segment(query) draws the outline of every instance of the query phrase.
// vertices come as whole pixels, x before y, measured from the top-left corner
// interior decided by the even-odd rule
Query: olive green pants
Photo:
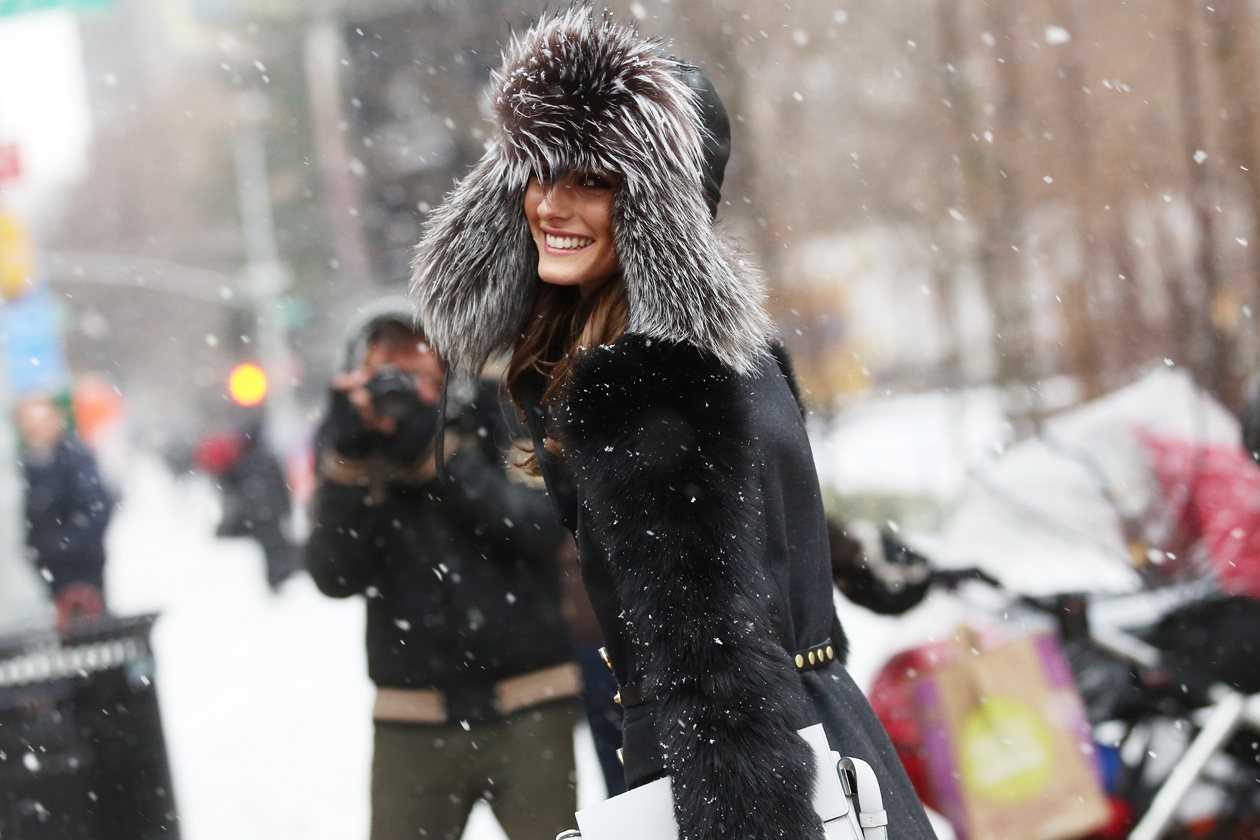
[[[487,800],[509,840],[553,840],[558,832],[575,826],[576,801],[573,736],[580,709],[576,702],[563,701],[523,710],[502,721],[475,725],[466,730],[459,725],[428,725],[376,722],[371,787],[371,840],[459,840],[474,804],[479,800]]]

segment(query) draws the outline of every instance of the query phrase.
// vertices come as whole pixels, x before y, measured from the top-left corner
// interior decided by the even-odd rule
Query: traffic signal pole
[[[264,433],[270,445],[282,458],[296,446],[302,432],[302,423],[294,395],[291,354],[287,343],[281,309],[282,296],[290,285],[290,273],[280,258],[276,243],[262,130],[268,111],[267,98],[257,91],[242,94],[238,104],[238,117],[234,143],[234,158],[241,220],[246,256],[246,284],[255,317],[259,360],[270,382],[266,405]]]

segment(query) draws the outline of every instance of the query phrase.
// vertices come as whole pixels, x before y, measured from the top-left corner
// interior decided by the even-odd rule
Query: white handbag
[[[822,823],[827,840],[888,840],[887,818],[878,781],[871,766],[861,759],[843,758],[830,748],[822,725],[818,724],[798,731],[814,752],[817,768],[813,805]],[[577,812],[578,829],[562,832],[556,840],[678,840],[678,828],[674,816],[670,778],[663,778]]]

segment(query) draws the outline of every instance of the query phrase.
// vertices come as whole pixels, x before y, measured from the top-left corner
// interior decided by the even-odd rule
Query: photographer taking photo
[[[487,799],[511,840],[552,837],[570,821],[575,807],[573,741],[580,687],[562,614],[558,550],[566,537],[543,494],[509,477],[506,461],[513,437],[495,383],[485,382],[463,395],[452,386],[445,435],[446,481],[435,477],[434,443],[443,378],[442,366],[413,327],[407,302],[377,304],[350,333],[344,370],[333,380],[328,410],[315,439],[318,478],[305,561],[319,589],[331,597],[366,595],[369,675],[377,687],[371,790],[371,838],[459,838],[474,802]]]

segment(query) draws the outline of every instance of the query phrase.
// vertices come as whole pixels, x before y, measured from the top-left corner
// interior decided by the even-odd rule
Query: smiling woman
[[[525,193],[524,209],[539,256],[538,277],[545,283],[560,286],[577,286],[584,297],[604,284],[617,270],[617,258],[612,228],[612,211],[615,186],[610,177],[570,172],[558,181],[546,183],[532,177]]]
[[[830,743],[874,766],[887,808],[888,834],[903,840],[927,840],[933,835],[888,739],[844,667],[846,639],[835,613],[821,495],[789,366],[773,335],[758,276],[720,240],[713,226],[729,145],[729,120],[711,81],[635,31],[581,5],[545,18],[511,42],[491,90],[499,125],[493,146],[429,220],[416,254],[413,287],[425,333],[455,372],[475,375],[493,352],[511,352],[506,381],[531,433],[533,470],[542,475],[561,518],[575,535],[585,585],[599,622],[623,706],[623,771],[631,789],[671,775],[678,835],[693,840],[822,840],[824,830],[812,806],[813,756],[796,731],[822,722]]]

